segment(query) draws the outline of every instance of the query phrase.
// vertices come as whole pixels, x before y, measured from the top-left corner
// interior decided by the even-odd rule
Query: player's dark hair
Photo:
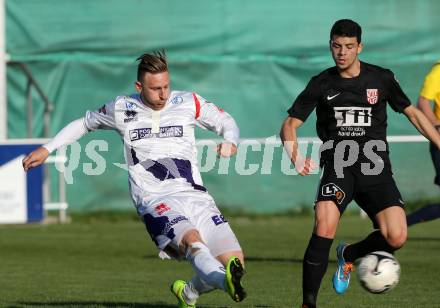
[[[138,57],[136,61],[139,61],[137,73],[137,79],[140,83],[142,81],[145,73],[152,73],[152,74],[165,72],[168,71],[168,67],[167,62],[165,51],[163,49],[150,53],[146,53]]]
[[[332,27],[330,33],[330,39],[331,41],[334,35],[338,36],[347,37],[356,37],[358,43],[361,43],[361,40],[362,30],[359,24],[352,20],[348,19],[343,19],[336,21]]]

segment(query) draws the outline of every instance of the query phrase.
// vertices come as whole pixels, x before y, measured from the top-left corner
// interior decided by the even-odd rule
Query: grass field
[[[175,299],[168,290],[170,283],[177,278],[189,279],[193,273],[187,262],[161,261],[142,224],[133,220],[81,219],[65,225],[0,226],[0,307],[176,307]],[[312,217],[290,217],[238,218],[229,219],[247,255],[247,274],[244,281],[249,296],[243,303],[233,303],[226,294],[217,291],[201,296],[197,307],[299,307],[301,300],[301,263],[312,222]],[[440,220],[413,226],[410,230],[407,245],[396,255],[402,266],[401,280],[397,288],[387,294],[375,295],[364,292],[354,278],[345,296],[337,296],[332,289],[330,279],[335,267],[334,243],[328,273],[324,278],[319,299],[320,307],[440,307]],[[355,241],[370,230],[370,223],[355,216],[347,216],[342,220],[335,243],[340,240]]]

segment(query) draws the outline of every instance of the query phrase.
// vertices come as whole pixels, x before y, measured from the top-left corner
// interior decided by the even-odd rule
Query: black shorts
[[[349,203],[353,200],[366,212],[376,227],[375,215],[386,208],[397,205],[403,208],[404,204],[400,193],[393,178],[390,164],[386,163],[382,171],[376,175],[366,175],[361,172],[361,162],[357,162],[352,166],[343,168],[343,174],[340,173],[340,168],[337,174],[332,160],[328,160],[323,165],[322,176],[318,188],[315,202],[331,200],[334,201],[342,215]]]
[[[435,144],[431,143],[430,144],[430,150],[431,156],[434,166],[436,174],[434,180],[434,182],[435,184],[440,186],[440,151]]]

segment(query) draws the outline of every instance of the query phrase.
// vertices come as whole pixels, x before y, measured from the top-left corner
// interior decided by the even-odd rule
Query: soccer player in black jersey
[[[302,93],[298,96],[290,109],[281,129],[281,136],[284,146],[300,175],[307,175],[317,166],[314,161],[301,155],[297,146],[297,130],[316,107],[317,119],[316,126],[318,135],[323,142],[321,149],[320,162],[322,175],[318,188],[315,204],[315,218],[314,229],[303,259],[303,307],[316,307],[318,290],[327,268],[330,248],[341,216],[349,202],[353,199],[366,212],[374,224],[375,230],[360,242],[349,245],[342,243],[336,248],[338,263],[337,270],[333,277],[333,285],[336,293],[343,294],[348,286],[352,267],[355,260],[373,251],[386,251],[391,253],[403,246],[407,237],[407,228],[403,201],[392,176],[386,137],[387,118],[386,109],[388,103],[394,111],[405,114],[413,125],[426,137],[440,148],[440,137],[436,130],[421,112],[411,104],[390,70],[360,61],[358,57],[363,47],[361,40],[361,28],[355,21],[345,19],[335,22],[330,33],[330,49],[336,66],[327,69],[312,78]]]

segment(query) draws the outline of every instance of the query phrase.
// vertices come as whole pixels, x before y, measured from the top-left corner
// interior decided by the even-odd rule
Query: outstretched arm
[[[303,176],[310,174],[311,171],[317,168],[317,164],[310,158],[304,158],[298,150],[297,136],[296,132],[299,127],[303,124],[303,121],[293,117],[288,116],[285,120],[281,128],[280,136],[284,146],[284,148],[299,174]]]
[[[44,163],[47,158],[51,152],[61,147],[61,146],[71,144],[79,139],[88,132],[84,122],[84,118],[80,118],[70,123],[66,126],[50,141],[46,144],[32,152],[25,157],[22,162],[24,170],[27,171]]]
[[[206,101],[203,97],[193,94],[200,107],[199,113],[196,117],[198,125],[212,131],[221,136],[226,140],[217,146],[217,152],[220,157],[229,157],[235,155],[237,151],[237,146],[239,139],[239,128],[232,116],[227,113],[223,109],[219,108],[212,103]]]
[[[436,145],[440,150],[440,135],[433,125],[422,112],[415,107],[411,105],[404,109],[404,112],[410,121],[417,129],[420,133]]]
[[[239,130],[238,126],[233,118],[228,114],[224,118],[222,125],[221,134],[225,140],[225,141],[217,146],[217,152],[219,156],[224,157],[229,157],[235,155],[237,151],[237,146],[239,135]]]

